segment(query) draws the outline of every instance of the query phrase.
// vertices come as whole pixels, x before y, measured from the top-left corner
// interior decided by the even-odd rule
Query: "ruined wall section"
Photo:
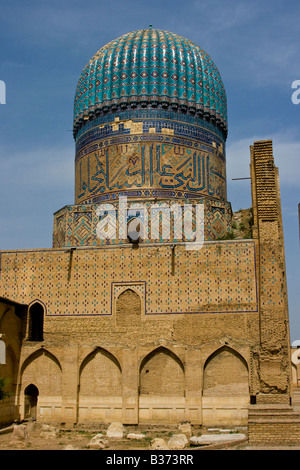
[[[289,402],[291,381],[289,339],[288,310],[284,249],[279,186],[278,177],[278,170],[274,164],[272,145],[272,140],[255,142],[251,149],[251,164],[253,211],[254,220],[253,235],[258,237],[259,284],[260,336],[259,367],[260,389],[258,400],[274,402]]]

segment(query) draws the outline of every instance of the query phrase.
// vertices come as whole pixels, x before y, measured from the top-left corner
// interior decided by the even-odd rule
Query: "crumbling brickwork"
[[[291,393],[291,381],[290,348],[288,322],[288,313],[284,250],[280,198],[278,179],[278,171],[274,164],[272,148],[272,141],[254,142],[251,152],[252,191],[255,195],[256,207],[254,219],[255,228],[258,232],[259,287],[260,325],[260,364],[259,371],[261,388],[260,392],[265,400],[268,394],[272,395],[277,394],[277,398],[289,404]]]
[[[256,352],[257,371],[259,380],[259,391],[257,395],[257,405],[251,405],[249,411],[248,427],[250,443],[287,444],[299,443],[300,433],[300,417],[291,407],[292,395],[290,345],[288,319],[288,308],[283,236],[278,171],[274,164],[272,140],[255,142],[251,149],[251,164],[252,198],[254,202],[254,233],[258,239],[258,271],[260,334],[259,348]]]

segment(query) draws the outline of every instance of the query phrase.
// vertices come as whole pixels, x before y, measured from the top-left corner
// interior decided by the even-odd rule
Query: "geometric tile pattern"
[[[127,286],[134,285],[133,290],[140,289],[139,293],[145,306],[145,315],[218,313],[235,312],[257,312],[257,293],[255,259],[255,242],[251,240],[236,241],[206,242],[202,249],[193,251],[186,250],[184,245],[177,244],[174,252],[175,262],[173,266],[172,247],[165,244],[158,246],[141,246],[135,250],[131,246],[78,248],[71,254],[70,250],[60,249],[21,250],[14,252],[1,251],[0,297],[5,297],[18,302],[28,303],[37,299],[46,305],[46,316],[69,316],[112,315],[112,286],[119,290],[123,284]],[[86,237],[83,229],[80,236]]]
[[[161,103],[182,106],[207,114],[215,119],[219,126],[227,129],[227,106],[225,89],[219,72],[215,64],[207,53],[191,41],[173,33],[156,29],[149,28],[128,33],[108,43],[95,54],[83,70],[78,82],[75,95],[74,112],[74,133],[76,133],[77,125],[87,116],[103,108],[125,104],[150,103]]]
[[[204,204],[204,232],[205,240],[213,240],[223,237],[231,230],[231,207],[229,203],[222,201],[210,201],[204,198],[186,202],[180,199],[159,201],[155,205],[143,200],[132,202],[128,198],[126,210],[132,209],[140,220],[148,226],[147,235],[143,243],[161,243],[171,241],[185,241],[185,223],[190,219],[191,226],[195,231],[196,221],[196,205]],[[122,234],[122,227],[126,227],[131,218],[126,212],[121,210],[119,198],[106,204],[91,204],[66,206],[54,214],[54,222],[53,247],[89,246],[121,244],[129,242]],[[113,226],[117,236],[112,239],[102,239],[97,236],[97,224],[101,221],[109,220],[108,213],[110,207],[115,209],[109,212],[116,222]],[[180,227],[180,231],[182,238],[176,238],[176,227]],[[178,217],[179,213],[182,221],[178,226]],[[96,211],[99,207],[103,210],[100,214]],[[108,210],[104,211],[105,206]],[[192,210],[188,211],[189,206]]]

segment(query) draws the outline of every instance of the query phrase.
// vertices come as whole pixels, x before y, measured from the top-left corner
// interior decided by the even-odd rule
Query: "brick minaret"
[[[257,259],[260,324],[260,340],[257,364],[259,390],[256,397],[256,405],[250,406],[249,415],[249,443],[266,441],[275,443],[285,438],[287,443],[300,442],[300,422],[299,417],[293,410],[291,406],[291,370],[287,291],[283,234],[278,169],[274,165],[272,141],[268,140],[256,142],[251,147],[251,177],[253,212],[253,236],[257,241]]]

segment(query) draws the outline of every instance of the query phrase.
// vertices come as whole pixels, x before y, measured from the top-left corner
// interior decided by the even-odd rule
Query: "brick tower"
[[[258,239],[257,247],[258,277],[260,324],[260,341],[256,356],[256,364],[259,382],[259,388],[256,398],[256,405],[250,406],[249,417],[249,442],[254,443],[264,442],[273,443],[299,443],[300,431],[300,419],[299,414],[294,412],[292,406],[292,392],[288,304],[285,265],[285,259],[278,169],[274,164],[272,140],[255,142],[251,148],[251,172],[253,215],[253,236]]]

